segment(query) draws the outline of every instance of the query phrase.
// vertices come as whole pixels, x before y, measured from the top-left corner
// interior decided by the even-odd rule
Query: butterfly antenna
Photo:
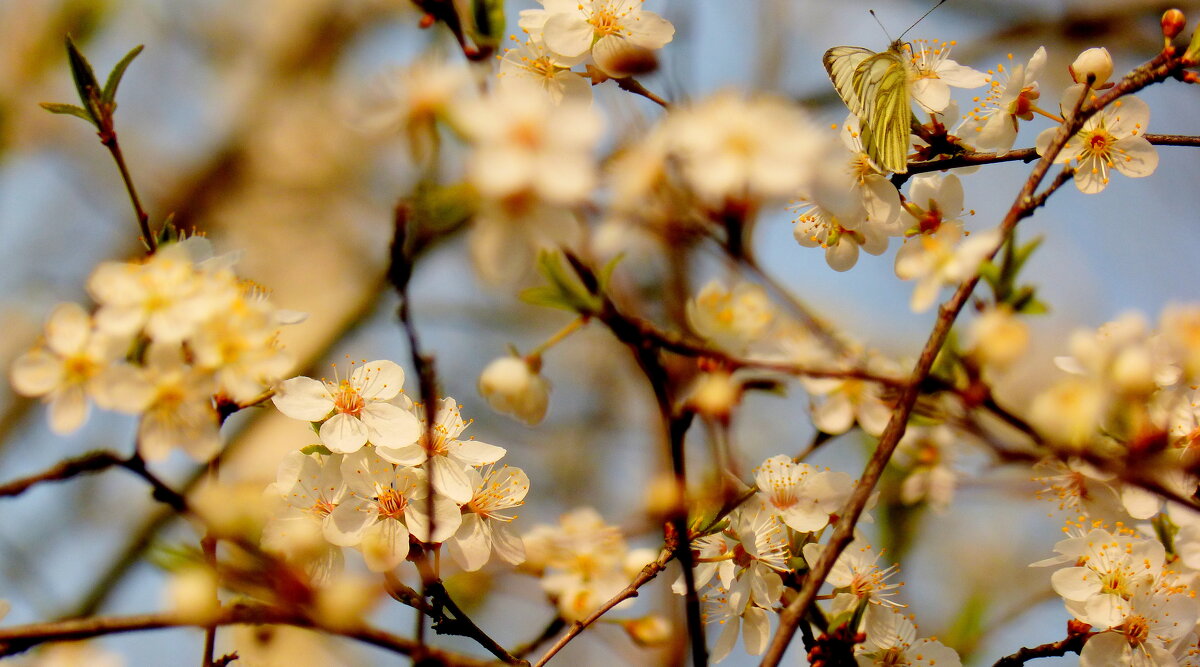
[[[899,39],[903,39],[904,36],[936,9],[947,2],[949,0],[940,0],[937,4],[932,7],[919,18],[901,34]]]
[[[880,27],[883,31],[887,37],[889,42],[893,41],[884,24],[880,21],[874,9],[870,9],[869,12],[872,17]],[[942,0],[943,2],[946,0]]]

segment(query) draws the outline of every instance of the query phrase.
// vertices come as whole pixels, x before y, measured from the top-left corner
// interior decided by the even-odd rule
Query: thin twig
[[[621,89],[639,95],[648,99],[665,109],[669,109],[672,105],[661,97],[646,88],[639,82],[635,79],[631,77],[613,79]]]
[[[149,227],[149,216],[142,205],[122,152],[115,130],[111,128],[111,119],[110,126],[100,132],[101,143],[107,148],[115,161],[130,199],[144,243],[150,253],[154,253],[157,248],[157,240]]]
[[[75,458],[63,460],[45,471],[0,485],[0,497],[7,497],[19,495],[35,485],[47,482],[65,481],[79,475],[96,473],[121,464],[122,460],[116,453],[104,450],[91,452]]]
[[[254,604],[233,604],[222,608],[211,618],[202,623],[195,618],[174,613],[146,614],[127,616],[85,618],[0,628],[0,656],[16,655],[46,642],[81,640],[99,636],[165,628],[202,626],[209,624],[220,626],[239,624],[261,624],[284,625],[315,629],[350,638],[405,655],[419,654],[440,664],[467,667],[481,667],[498,663],[422,646],[412,640],[397,636],[369,626],[337,627],[323,624],[317,619],[301,614],[290,608],[286,609]]]
[[[599,607],[583,620],[572,623],[566,633],[548,649],[534,665],[534,667],[542,667],[575,637],[614,607],[624,601],[637,596],[640,588],[653,579],[664,569],[666,564],[674,557],[674,552],[670,549],[663,549],[656,560],[645,566],[630,584]]]

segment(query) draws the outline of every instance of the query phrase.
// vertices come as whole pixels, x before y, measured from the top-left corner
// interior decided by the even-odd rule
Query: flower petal
[[[332,397],[324,383],[301,375],[282,382],[272,399],[273,404],[286,416],[303,421],[315,422],[323,420],[334,408]]]

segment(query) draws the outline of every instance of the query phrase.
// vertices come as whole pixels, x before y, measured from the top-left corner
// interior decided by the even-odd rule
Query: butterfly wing
[[[856,67],[851,78],[855,96],[861,101],[863,111],[857,114],[860,120],[862,142],[867,153],[880,167],[895,173],[905,173],[907,169],[907,157],[912,113],[907,64],[899,46],[894,44],[889,50],[869,56]]]
[[[823,55],[823,63],[839,95],[854,114],[863,116],[865,111],[861,99],[855,91],[854,80],[854,73],[863,62],[876,54],[868,49],[850,46],[838,46],[830,49]]]

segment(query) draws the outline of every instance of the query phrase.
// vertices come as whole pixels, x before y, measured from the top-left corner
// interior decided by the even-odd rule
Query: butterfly
[[[877,165],[890,172],[903,173],[907,172],[907,155],[912,117],[910,83],[912,68],[905,44],[897,39],[884,51],[877,53],[863,47],[839,46],[830,49],[823,55],[823,63],[839,95],[860,121],[860,138],[867,154]]]

